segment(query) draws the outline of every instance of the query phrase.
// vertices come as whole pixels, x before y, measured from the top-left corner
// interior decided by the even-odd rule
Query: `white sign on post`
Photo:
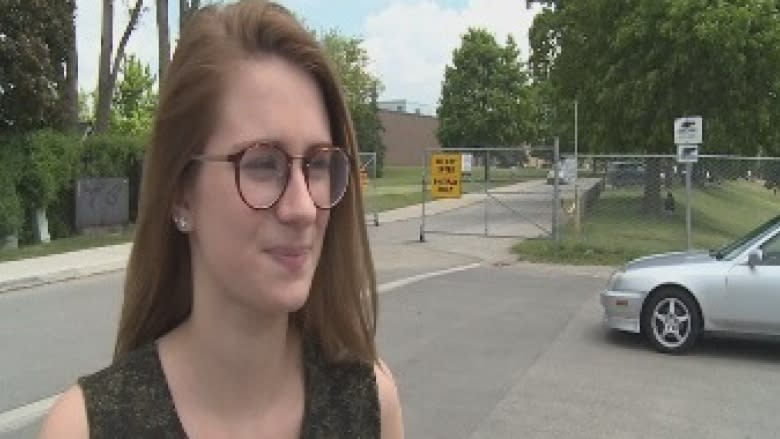
[[[462,154],[462,163],[461,161],[462,167],[461,172],[464,174],[471,174],[472,170],[472,159],[473,157],[471,153],[466,153]]]
[[[701,144],[703,137],[702,117],[696,116],[675,119],[674,128],[674,143],[678,145],[685,144]]]
[[[674,140],[677,147],[677,162],[685,164],[686,194],[686,225],[687,247],[689,252],[692,247],[691,190],[692,180],[691,175],[693,171],[693,164],[698,161],[699,151],[699,146],[703,141],[702,117],[695,116],[674,119]]]

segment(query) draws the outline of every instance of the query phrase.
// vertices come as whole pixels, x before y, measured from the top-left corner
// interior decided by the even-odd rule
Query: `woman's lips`
[[[267,252],[274,261],[289,271],[294,272],[298,272],[302,270],[306,264],[310,251],[310,247],[285,247],[276,247],[270,248]]]

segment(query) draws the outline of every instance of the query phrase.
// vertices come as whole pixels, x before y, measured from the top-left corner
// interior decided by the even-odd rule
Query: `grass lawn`
[[[646,215],[640,212],[642,188],[606,191],[585,217],[578,236],[571,223],[562,228],[562,240],[559,246],[546,239],[531,239],[519,243],[512,248],[521,260],[575,264],[618,265],[637,257],[660,252],[682,250],[686,249],[684,189],[673,191],[677,204],[675,214],[656,216]],[[780,196],[775,196],[759,184],[742,181],[736,181],[695,190],[693,194],[692,213],[692,229],[693,247],[703,249],[720,247],[772,217],[780,213]]]
[[[53,240],[47,244],[38,244],[22,246],[18,249],[12,250],[0,250],[0,262],[30,258],[74,251],[101,246],[105,246],[130,242],[133,237],[133,232],[130,228],[119,231],[110,233],[108,232],[88,234]]]

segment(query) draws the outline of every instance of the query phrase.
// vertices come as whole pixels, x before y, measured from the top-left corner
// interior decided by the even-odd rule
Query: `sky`
[[[514,36],[520,47],[523,59],[528,57],[528,30],[539,8],[526,9],[525,0],[283,0],[279,1],[296,13],[308,26],[318,30],[338,29],[342,34],[361,38],[371,60],[370,69],[385,86],[379,100],[403,99],[430,109],[435,108],[439,99],[445,66],[451,62],[452,51],[459,45],[461,35],[470,27],[482,27],[494,34],[499,42],[503,43],[510,32]],[[101,0],[77,0],[77,38],[79,57],[79,86],[88,91],[96,88],[100,40]],[[153,0],[145,0],[147,7],[141,18],[141,24],[132,35],[128,44],[127,53],[134,53],[151,66],[153,72],[157,72],[157,31]],[[115,0],[114,51],[126,25],[128,4],[135,4],[135,0]],[[172,42],[178,33],[178,0],[169,0]]]

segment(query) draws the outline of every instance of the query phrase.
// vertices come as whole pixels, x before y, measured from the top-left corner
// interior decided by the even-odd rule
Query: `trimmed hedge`
[[[18,232],[22,226],[24,215],[22,203],[17,191],[17,185],[21,174],[22,166],[22,156],[21,152],[17,146],[20,139],[17,137],[4,137],[0,139],[0,240],[7,236]]]
[[[0,238],[17,233],[21,228],[24,221],[24,211],[22,201],[19,196],[17,188],[23,167],[23,153],[20,147],[23,141],[22,136],[1,136],[0,141]]]
[[[83,141],[78,137],[46,129],[18,135],[0,137],[0,238],[15,233],[19,238],[20,243],[32,242],[32,222],[35,209],[46,208],[51,238],[67,237],[75,232],[75,184],[78,178],[95,177],[124,177],[129,179],[130,201],[130,222],[135,220],[142,162],[146,138],[117,135],[105,135],[89,137]]]

